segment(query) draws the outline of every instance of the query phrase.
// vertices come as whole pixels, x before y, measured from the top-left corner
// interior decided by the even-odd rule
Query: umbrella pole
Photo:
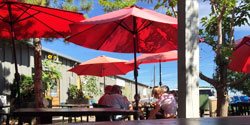
[[[21,104],[20,89],[20,74],[18,72],[17,62],[16,55],[15,39],[14,25],[12,19],[11,5],[12,4],[8,3],[8,10],[10,19],[10,23],[9,23],[11,27],[11,32],[10,32],[12,43],[13,49],[13,53],[15,65],[15,78],[14,82],[15,81],[17,85],[17,90],[18,96],[17,100],[18,98],[18,108],[21,108]]]
[[[162,86],[161,75],[161,62],[160,60],[159,67],[160,75],[160,79],[159,86]]]
[[[137,28],[136,21],[136,17],[133,17],[133,35],[134,49],[134,73],[135,83],[135,87],[136,95],[138,95],[138,84],[137,79],[138,75],[137,66],[136,54],[137,50],[137,42],[138,36],[136,28]],[[138,111],[138,101],[139,101],[136,97],[136,105],[135,110]],[[135,118],[135,120],[138,120],[138,115],[136,115]]]
[[[105,75],[104,77],[104,92],[105,90],[106,85],[105,82]]]

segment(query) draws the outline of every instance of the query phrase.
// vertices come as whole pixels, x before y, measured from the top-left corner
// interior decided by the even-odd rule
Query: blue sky
[[[63,43],[63,39],[59,39],[53,42],[46,42],[42,41],[42,46],[55,51],[71,57],[82,61],[86,61],[101,55],[127,60],[133,59],[133,54],[127,54],[108,52],[94,50],[85,48],[71,43],[67,44]],[[211,77],[213,73],[216,66],[213,61],[215,54],[209,46],[201,42],[199,46],[200,48],[200,72],[202,72],[207,76]],[[153,86],[154,66],[156,67],[155,82],[157,86],[159,82],[159,63],[153,63],[151,64],[141,64],[139,71],[138,82],[146,84],[150,86]],[[172,61],[170,62],[166,62],[162,63],[162,81],[163,85],[168,85],[172,89],[177,89],[177,61]],[[210,4],[199,1],[199,18],[203,17],[209,14]],[[241,28],[235,28],[235,39],[238,39],[250,34],[250,27],[245,27]],[[92,11],[87,14],[89,18],[92,17],[103,14],[102,8],[98,4],[98,0],[94,0],[94,6]],[[154,6],[151,4],[143,3],[139,2],[137,5],[144,8],[153,9]],[[121,76],[129,79],[134,80],[133,71],[132,71],[124,75]],[[210,86],[209,84],[202,80],[199,81],[200,86]],[[157,12],[164,12],[164,9],[158,9]],[[138,57],[141,54],[137,54]]]

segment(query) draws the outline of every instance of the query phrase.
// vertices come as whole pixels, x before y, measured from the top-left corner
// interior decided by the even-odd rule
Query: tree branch
[[[214,0],[211,0],[211,3],[213,7],[217,10],[220,10],[218,6],[216,6],[216,4]],[[217,13],[217,12],[218,11],[214,12]]]
[[[233,36],[235,24],[234,22],[235,20],[235,8],[233,8],[232,13],[232,18],[230,20],[231,26],[229,36],[229,43],[232,47],[234,40],[234,34]]]
[[[226,4],[224,3],[221,11],[219,16],[220,20],[224,14],[226,10]]]
[[[175,10],[174,6],[171,6],[172,12],[173,10],[174,17],[178,18],[177,17],[177,14]],[[168,0],[168,3],[170,3],[170,0]]]
[[[248,78],[250,78],[250,73],[248,74],[247,74],[240,79],[237,80],[233,82],[228,82],[227,85],[230,86],[242,83],[242,82]]]
[[[216,80],[209,78],[208,77],[204,75],[200,72],[199,75],[200,78],[205,81],[209,83],[215,87],[217,82]]]

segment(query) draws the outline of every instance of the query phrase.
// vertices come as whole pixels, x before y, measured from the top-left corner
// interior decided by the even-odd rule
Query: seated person
[[[111,106],[112,108],[127,109],[128,111],[130,103],[127,99],[127,98],[122,95],[122,92],[120,86],[116,85],[114,85],[111,90],[111,94],[109,95],[104,96],[102,103],[102,105]],[[114,117],[113,120],[121,120],[127,117],[128,116],[124,116],[118,115]]]
[[[109,95],[112,88],[112,86],[111,85],[107,85],[105,88],[104,92],[105,92],[103,96],[99,99],[98,104],[102,104],[102,99],[103,101],[104,96]]]
[[[169,87],[165,85],[160,87],[163,89],[164,93],[169,93]]]
[[[104,96],[102,103],[102,105],[110,106],[114,108],[127,109],[129,109],[129,105],[130,105],[129,101],[123,96],[122,95],[121,89],[120,86],[116,85],[114,85],[111,90],[111,91],[110,95],[108,95]]]
[[[138,107],[139,107],[138,111],[140,119],[144,119],[143,109],[144,110],[142,107],[144,105],[140,102],[140,98],[141,99],[139,94],[136,95],[135,93],[134,97],[134,101],[132,103],[132,108],[130,109],[134,109],[136,106],[136,98],[138,101]]]
[[[176,91],[174,90],[173,90],[169,92],[171,93],[169,94],[173,94],[177,103],[178,103],[178,96]]]
[[[152,119],[156,117],[157,118],[175,118],[176,116],[177,110],[177,106],[174,96],[171,94],[165,93],[163,89],[161,88],[154,88],[152,92],[152,95],[156,98],[158,98],[158,102],[157,100],[155,108],[150,114],[149,119]]]

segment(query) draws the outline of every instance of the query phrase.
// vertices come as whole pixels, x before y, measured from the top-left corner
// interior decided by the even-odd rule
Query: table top
[[[137,112],[134,110],[127,110],[111,108],[22,108],[15,110],[13,113],[14,116],[22,117],[25,116],[32,116],[36,117],[43,116],[68,116],[91,115],[128,115],[135,115]]]
[[[160,124],[179,125],[246,125],[250,123],[250,117],[236,116],[232,116],[228,117],[223,117],[205,118],[185,118],[169,119],[165,119],[147,120],[143,120],[127,121],[123,121],[105,122],[92,122],[94,123],[88,122],[90,123],[85,123],[83,124],[89,125],[127,125],[156,125]],[[73,123],[76,124],[81,124],[83,123]]]
[[[52,107],[88,107],[93,105],[90,104],[64,104],[60,105],[52,105]]]

